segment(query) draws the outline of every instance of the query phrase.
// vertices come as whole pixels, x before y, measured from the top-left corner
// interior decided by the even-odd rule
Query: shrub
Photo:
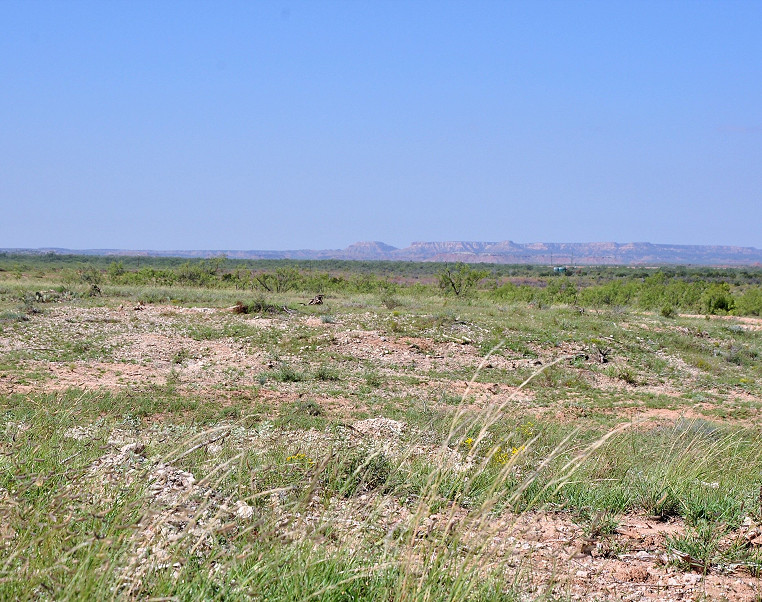
[[[277,313],[282,310],[276,305],[269,303],[264,296],[258,297],[246,306],[246,311],[242,313]]]
[[[107,275],[110,281],[115,284],[121,282],[126,271],[122,262],[121,261],[117,262],[111,262],[108,267],[107,271]]]
[[[438,276],[438,285],[440,290],[446,295],[464,296],[470,293],[480,281],[490,274],[485,270],[477,270],[466,264],[462,263],[457,263],[454,268],[446,264],[440,272]]]
[[[391,293],[383,292],[380,297],[380,301],[383,306],[390,310],[397,308],[400,304],[399,300],[393,295]]]
[[[306,380],[305,375],[295,370],[289,364],[285,364],[280,367],[280,369],[273,374],[273,378],[277,381],[282,382],[300,382]]]
[[[606,371],[609,376],[617,379],[632,385],[637,385],[637,379],[635,373],[630,367],[618,365],[619,366],[612,366]]]
[[[637,294],[637,283],[630,281],[615,280],[604,284],[595,286],[584,289],[580,292],[580,300],[585,305],[598,307],[603,306],[622,306],[630,304]]]
[[[730,311],[734,308],[735,304],[731,294],[729,284],[724,283],[714,283],[710,284],[701,296],[701,309],[706,314],[726,313]]]
[[[751,315],[758,316],[762,315],[762,288],[758,287],[748,290],[737,298],[735,308],[735,313],[741,315]]]
[[[509,302],[521,302],[530,303],[534,297],[535,292],[531,287],[526,285],[518,286],[510,282],[508,282],[496,288],[489,293],[489,296],[497,300]]]
[[[13,322],[17,322],[28,321],[29,319],[27,315],[21,312],[8,310],[0,313],[0,321]]]
[[[383,384],[383,380],[379,373],[374,370],[369,370],[364,376],[365,383],[370,387],[377,388]]]
[[[293,267],[285,267],[276,269],[273,273],[265,272],[254,275],[254,279],[265,291],[279,293],[294,289],[303,284],[303,277],[297,268]]]
[[[548,304],[560,303],[565,304],[576,304],[578,297],[578,292],[574,283],[567,278],[556,278],[548,279],[547,286],[540,293],[540,299]]]
[[[340,376],[336,371],[325,365],[319,366],[314,375],[317,380],[324,381],[336,381],[340,380]]]
[[[319,416],[323,415],[324,411],[321,405],[317,402],[313,400],[303,400],[298,403],[297,406],[298,411],[307,414],[311,416]]]
[[[101,271],[94,267],[87,267],[79,271],[79,276],[82,283],[86,284],[97,285],[102,282],[102,276]]]

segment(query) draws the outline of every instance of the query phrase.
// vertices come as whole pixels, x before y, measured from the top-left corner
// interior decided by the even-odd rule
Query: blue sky
[[[400,247],[417,240],[605,241],[762,246],[762,1],[447,2],[272,2],[2,1],[0,7],[0,247],[203,249],[339,248],[359,240],[380,240]]]

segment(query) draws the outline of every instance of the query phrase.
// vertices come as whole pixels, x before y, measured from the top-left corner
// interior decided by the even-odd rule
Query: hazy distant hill
[[[174,257],[203,258],[224,255],[231,258],[250,259],[317,259],[374,260],[491,263],[523,263],[565,265],[594,265],[599,264],[634,265],[681,264],[704,265],[762,265],[762,250],[751,247],[659,244],[599,242],[591,243],[516,243],[511,241],[487,242],[454,241],[446,242],[414,242],[406,248],[396,248],[379,241],[355,243],[344,249],[271,251],[265,250],[177,250],[168,251],[100,249],[76,250],[56,248],[34,249],[0,249],[4,252],[77,254],[128,256],[138,255]]]

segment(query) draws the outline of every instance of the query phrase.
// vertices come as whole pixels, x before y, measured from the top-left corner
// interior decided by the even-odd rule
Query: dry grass
[[[699,596],[755,599],[759,561],[760,437],[753,423],[760,408],[756,338],[745,329],[727,329],[725,322],[632,313],[604,314],[500,306],[476,299],[456,302],[424,297],[399,298],[392,307],[370,296],[332,296],[326,306],[282,313],[224,311],[235,302],[220,296],[216,308],[193,303],[202,292],[190,292],[183,304],[145,304],[140,310],[104,286],[104,297],[40,304],[41,312],[0,324],[0,597],[7,599],[264,599],[367,600],[676,599]],[[605,345],[611,351],[606,366],[590,351]],[[292,307],[295,299],[283,295],[267,305]]]

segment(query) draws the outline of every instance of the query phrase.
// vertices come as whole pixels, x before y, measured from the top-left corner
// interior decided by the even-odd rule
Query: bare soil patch
[[[314,316],[254,317],[214,309],[146,305],[137,310],[130,308],[56,306],[1,336],[0,343],[6,354],[19,354],[18,368],[0,374],[0,392],[30,393],[79,389],[87,391],[153,390],[170,387],[180,395],[201,395],[220,404],[259,402],[273,409],[271,416],[308,398],[338,423],[337,432],[327,433],[312,429],[241,428],[227,435],[240,447],[264,453],[276,441],[298,452],[325,452],[338,443],[381,450],[391,458],[421,459],[463,468],[463,454],[432,442],[403,420],[387,418],[384,403],[407,398],[424,399],[439,410],[464,401],[465,410],[505,405],[507,414],[519,407],[536,416],[554,416],[564,423],[580,421],[587,411],[563,406],[579,401],[571,395],[539,409],[534,404],[544,402],[538,390],[518,387],[490,377],[541,368],[561,356],[567,356],[555,378],[577,377],[598,395],[617,394],[617,402],[599,413],[636,422],[644,429],[679,421],[705,418],[715,405],[678,403],[685,390],[702,377],[701,370],[664,351],[655,354],[685,378],[682,383],[630,382],[590,368],[586,343],[528,344],[535,357],[499,352],[485,360],[484,352],[471,338],[473,329],[464,328],[458,341],[386,332],[380,327],[352,328]],[[473,521],[466,509],[445,507],[415,526],[410,506],[379,492],[352,500],[334,500],[329,508],[306,509],[300,517],[283,508],[280,537],[312,537],[322,545],[347,546],[365,536],[370,517],[382,535],[403,527],[418,528],[415,537],[423,542],[457,524],[464,526],[463,552],[476,551],[489,562],[506,562],[513,579],[534,596],[552,591],[575,600],[694,600],[705,599],[759,600],[761,582],[740,566],[688,571],[677,569],[666,545],[667,537],[685,532],[685,522],[638,515],[622,517],[614,534],[588,536],[570,513],[557,511],[496,512],[487,523]],[[181,531],[196,539],[202,552],[209,533],[218,528],[243,529],[254,512],[245,500],[219,498],[211,487],[200,487],[194,475],[169,463],[150,462],[143,453],[147,442],[115,432],[105,440],[111,449],[92,465],[87,475],[101,485],[120,479],[149,478],[148,498],[159,510],[145,519],[126,587],[136,587],[147,568],[170,560],[164,549]],[[762,530],[750,519],[727,539],[727,546],[741,538],[749,546],[762,546]],[[678,408],[649,408],[636,401],[628,407],[621,401],[645,393],[673,398]],[[762,330],[762,318],[715,317],[753,331]],[[330,520],[337,534],[332,541],[323,541],[316,522]],[[82,425],[65,436],[76,439],[95,438],[93,425]],[[750,403],[761,402],[755,395],[738,390],[725,398]],[[313,376],[323,361],[337,368],[337,375]],[[0,519],[11,495],[0,490]],[[265,334],[289,344],[281,353]],[[463,377],[483,366],[478,383]],[[626,360],[619,357],[609,366],[627,369]],[[13,537],[0,528],[0,541]],[[284,366],[293,367],[293,375],[284,374]]]

